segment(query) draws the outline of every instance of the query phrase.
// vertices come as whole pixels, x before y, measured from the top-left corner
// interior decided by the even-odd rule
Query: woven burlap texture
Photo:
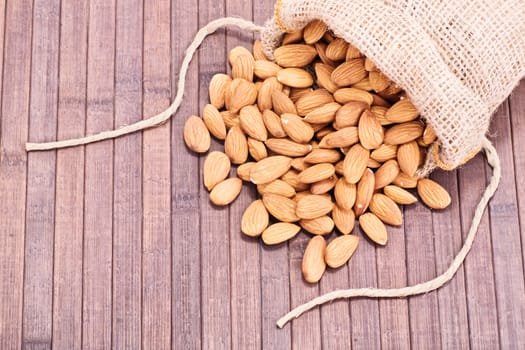
[[[489,127],[490,119],[496,108],[506,99],[525,73],[525,1],[515,0],[459,0],[454,1],[422,0],[381,1],[377,0],[283,0],[276,3],[276,16],[267,23],[261,37],[268,55],[278,46],[284,31],[298,30],[314,19],[322,19],[335,34],[352,44],[373,61],[382,72],[405,89],[408,95],[423,117],[435,129],[440,145],[439,159],[451,168],[455,168],[477,152]],[[436,164],[430,152],[423,173],[430,171]]]

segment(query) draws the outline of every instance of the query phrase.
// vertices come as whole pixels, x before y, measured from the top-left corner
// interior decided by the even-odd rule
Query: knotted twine
[[[501,175],[500,161],[496,151],[488,139],[484,138],[482,144],[488,163],[493,169],[493,173],[489,183],[482,196],[476,208],[470,228],[462,247],[446,271],[435,278],[426,282],[402,288],[383,289],[373,288],[365,288],[338,290],[319,296],[306,303],[295,308],[277,321],[277,326],[281,328],[292,319],[313,308],[336,299],[357,297],[386,298],[404,297],[426,293],[438,289],[453,278],[470,250],[476,235],[479,224],[488,202],[498,187]],[[185,89],[185,80],[189,65],[196,51],[205,38],[220,28],[235,26],[251,32],[261,32],[266,29],[249,21],[238,18],[227,17],[212,21],[198,31],[185,53],[180,69],[176,96],[171,105],[164,111],[150,118],[117,129],[79,138],[54,142],[38,143],[26,143],[26,151],[50,150],[88,144],[99,141],[110,139],[157,126],[165,122],[175,114],[182,102]]]

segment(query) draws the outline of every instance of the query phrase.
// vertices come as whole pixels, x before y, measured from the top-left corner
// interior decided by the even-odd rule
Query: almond
[[[334,61],[344,60],[346,57],[346,52],[348,48],[348,44],[344,39],[340,38],[336,38],[336,39],[329,43],[327,47],[326,48],[326,56],[330,59]]]
[[[358,182],[363,174],[366,168],[367,163],[369,156],[369,151],[361,146],[360,144],[355,144],[357,145],[352,146],[348,152],[345,157],[344,164],[344,175],[346,182],[354,184]]]
[[[346,210],[341,208],[337,205],[335,205],[332,212],[332,218],[336,227],[344,235],[348,235],[353,230],[355,223],[355,215],[352,209]]]
[[[263,142],[249,137],[247,141],[248,145],[248,150],[250,155],[254,160],[259,161],[267,157],[268,155],[265,145]]]
[[[296,214],[296,209],[297,205],[295,201],[284,196],[279,195],[275,194],[265,194],[262,198],[264,204],[269,213],[273,216],[278,220],[284,222],[293,222],[301,220]]]
[[[354,213],[357,218],[366,211],[368,207],[374,193],[375,183],[375,178],[374,174],[370,169],[366,169],[361,179],[357,185],[356,196],[354,207]]]
[[[398,176],[394,179],[392,183],[397,186],[404,188],[416,188],[418,180],[418,178],[414,176],[410,176],[402,172],[400,172]]]
[[[334,92],[334,97],[335,101],[341,104],[345,104],[354,101],[362,102],[371,105],[373,102],[373,96],[369,92],[362,90],[354,88],[341,88]]]
[[[250,180],[255,184],[262,184],[271,182],[276,179],[277,179],[287,172],[290,168],[292,159],[288,157],[282,156],[271,156],[257,162],[251,169],[250,174]]]
[[[385,162],[391,159],[393,159],[397,157],[397,145],[392,145],[382,144],[381,146],[376,149],[372,151],[370,157],[375,160],[379,162]]]
[[[334,67],[337,63],[330,59],[326,56],[326,52],[327,44],[326,44],[322,42],[318,42],[315,44],[315,48],[319,57],[324,64]]]
[[[399,175],[400,171],[399,166],[396,160],[391,159],[387,161],[381,166],[379,168],[375,173],[375,189],[380,189],[392,183],[397,176]]]
[[[397,145],[407,143],[411,141],[415,140],[421,136],[423,132],[423,125],[418,121],[413,121],[394,125],[385,132],[384,141],[385,144]]]
[[[295,189],[289,184],[282,180],[278,179],[269,183],[257,185],[257,190],[260,195],[271,194],[276,194],[284,196],[288,198],[293,198],[296,194]]]
[[[417,198],[409,192],[406,190],[400,187],[393,185],[387,185],[383,190],[384,193],[391,199],[395,202],[399,204],[408,205],[417,202]]]
[[[316,132],[316,135],[315,135],[318,140],[320,140],[327,135],[335,131],[335,129],[327,124],[324,124],[328,126],[325,126]],[[324,125],[322,124],[313,124],[316,125]]]
[[[309,64],[313,61],[317,54],[317,52],[315,48],[311,46],[302,44],[293,44],[289,45],[284,45],[277,48],[274,52],[274,57],[276,62],[279,66],[286,67],[303,67]]]
[[[242,186],[242,180],[238,178],[229,178],[215,185],[211,191],[209,196],[212,203],[218,206],[224,206],[229,204],[235,200],[240,193]]]
[[[331,200],[321,195],[309,195],[303,197],[297,202],[296,213],[297,216],[302,219],[313,219],[327,214],[332,211],[333,207]]]
[[[304,122],[302,118],[294,114],[288,113],[284,113],[281,117],[281,123],[283,128],[288,136],[294,141],[300,143],[307,143],[312,139],[314,135],[314,131],[312,127],[308,123]]]
[[[369,210],[385,223],[396,226],[402,225],[402,214],[397,204],[391,199],[387,196],[383,194],[379,193],[375,193],[372,198],[369,205]]]
[[[295,170],[302,171],[306,169],[306,168],[310,165],[305,162],[305,157],[298,157],[293,159],[291,165]]]
[[[327,93],[326,91],[322,91],[325,89],[320,89],[314,90],[310,87],[305,87],[307,88],[290,88],[290,92],[288,96],[292,101],[292,102],[297,103],[298,99],[307,94],[316,91],[318,91]]]
[[[249,182],[250,180],[250,176],[251,168],[257,163],[253,162],[247,162],[242,164],[237,167],[237,175],[241,180]]]
[[[304,88],[312,86],[313,82],[313,78],[310,73],[303,69],[299,68],[285,68],[277,72],[277,80],[282,84],[292,87],[300,88]]]
[[[410,176],[414,176],[418,168],[419,164],[420,156],[420,152],[419,147],[416,141],[413,141],[408,143],[400,145],[397,151],[397,158],[399,165],[400,169],[405,173]]]
[[[258,92],[257,104],[260,111],[264,111],[272,109],[273,106],[272,97],[273,92],[277,90],[282,92],[283,87],[281,83],[280,84],[274,76],[269,78],[265,79],[260,88]]]
[[[222,118],[225,125],[228,130],[232,127],[235,126],[239,126],[240,124],[239,118],[238,114],[226,110],[220,112],[221,118]]]
[[[337,268],[343,266],[351,257],[354,253],[357,248],[359,240],[357,236],[351,235],[344,235],[336,238],[330,242],[326,248],[325,255],[325,261],[328,266],[332,268]]]
[[[355,203],[356,197],[356,185],[348,183],[344,178],[340,178],[337,182],[334,189],[334,195],[337,205],[343,209],[348,210],[352,209]]]
[[[337,66],[333,71],[331,75],[331,80],[339,87],[343,87],[355,84],[366,78],[367,74],[366,70],[364,68],[364,59],[358,58],[343,63]]]
[[[209,153],[204,162],[203,169],[203,176],[204,184],[208,191],[212,190],[214,186],[228,177],[231,168],[230,159],[223,153],[218,151],[214,151]]]
[[[242,108],[239,115],[240,125],[244,132],[254,139],[261,141],[266,141],[267,137],[267,131],[262,118],[262,115],[259,110],[255,105],[250,105]]]
[[[274,245],[279,244],[285,242],[298,234],[301,228],[297,225],[289,223],[282,222],[280,223],[276,223],[271,225],[262,232],[262,238],[263,242],[267,245]]]
[[[225,94],[232,80],[231,77],[225,74],[215,74],[212,78],[209,85],[209,91],[210,103],[218,109],[224,108],[225,103]]]
[[[372,169],[376,169],[380,167],[382,164],[371,158],[369,158],[367,163],[367,167]]]
[[[303,37],[306,44],[313,44],[320,40],[323,36],[327,29],[327,25],[323,22],[320,20],[314,20],[307,24],[303,30]]]
[[[283,139],[274,138],[268,139],[265,143],[267,148],[278,154],[287,156],[292,157],[297,157],[304,156],[312,150],[312,146],[304,144],[297,143],[288,139]]]
[[[334,127],[339,130],[340,129],[351,126],[357,126],[359,121],[360,117],[364,111],[370,107],[367,103],[356,101],[351,101],[342,106],[337,112],[335,116]]]
[[[326,264],[324,258],[326,247],[326,242],[323,236],[317,235],[312,238],[309,242],[306,248],[303,256],[302,265],[302,270],[303,276],[306,282],[311,283],[315,283],[319,281],[324,273],[326,269]]]
[[[385,90],[390,86],[391,82],[386,76],[381,73],[376,71],[373,71],[369,73],[369,77],[370,83],[373,89],[377,92],[381,92]]]
[[[328,192],[333,189],[338,179],[335,175],[323,180],[321,180],[311,184],[310,188],[310,192],[313,194],[324,194]]]
[[[305,117],[305,121],[315,124],[328,123],[332,122],[335,118],[336,113],[341,106],[341,105],[335,102],[331,102],[324,105],[315,109],[308,113]]]
[[[220,113],[215,106],[211,104],[207,104],[203,110],[202,119],[210,133],[215,137],[220,140],[224,140],[226,136],[226,127],[224,122]]]
[[[320,148],[339,148],[351,146],[357,143],[359,139],[358,136],[358,127],[347,127],[331,133],[323,137],[319,145]]]
[[[268,58],[264,52],[263,46],[261,40],[258,39],[254,41],[253,48],[253,55],[256,61],[259,60],[268,60]]]
[[[263,231],[268,227],[269,223],[269,215],[262,201],[263,200],[256,200],[248,206],[243,214],[241,221],[241,230],[244,234],[252,237],[256,237],[262,234]]]
[[[417,186],[417,191],[420,197],[425,204],[429,207],[433,209],[443,209],[447,207],[451,202],[451,198],[448,192],[440,185],[436,182],[432,180],[428,179],[419,179]]]
[[[354,46],[350,44],[349,43],[347,50],[345,59],[346,61],[350,61],[350,60],[362,57],[362,55],[360,51]]]
[[[297,109],[298,115],[304,116],[316,109],[324,105],[329,103],[334,102],[332,95],[328,91],[324,89],[315,89],[317,90],[307,91],[300,96],[297,100],[295,104]]]
[[[202,119],[196,116],[190,116],[185,122],[183,134],[185,143],[189,149],[195,152],[199,153],[203,153],[208,151],[211,145],[211,141],[210,134],[204,123]]]
[[[368,58],[365,58],[365,69],[369,72],[376,71],[377,68],[376,67],[375,63]]]
[[[286,113],[298,114],[296,108],[294,104],[288,96],[283,92],[278,90],[274,90],[271,97],[272,99],[273,110],[279,115]]]
[[[366,109],[361,116],[358,124],[359,140],[361,144],[364,148],[370,149],[374,149],[379,147],[383,143],[384,134],[383,127],[372,112]]]
[[[299,173],[295,170],[291,169],[281,177],[282,180],[289,184],[297,191],[304,191],[308,189],[309,189],[309,185],[303,183],[299,181],[298,176]]]
[[[316,164],[311,166],[299,173],[299,181],[303,183],[309,184],[323,180],[329,178],[335,174],[335,168],[332,164],[328,163],[322,163]]]
[[[388,239],[387,234],[386,228],[379,218],[372,213],[364,213],[359,219],[360,227],[365,234],[374,242],[381,245],[385,245]]]
[[[291,32],[287,33],[283,36],[283,39],[281,45],[288,45],[288,44],[300,42],[303,38],[303,31],[301,30]]]
[[[423,145],[429,145],[433,143],[436,139],[437,138],[435,133],[433,129],[430,125],[427,125],[423,133],[422,138]]]
[[[301,219],[298,224],[306,231],[312,234],[319,235],[324,235],[329,234],[333,231],[334,227],[334,222],[330,217],[325,215],[314,219]]]
[[[232,163],[236,164],[240,164],[244,163],[247,159],[248,155],[248,147],[247,140],[245,135],[239,126],[233,126],[228,132],[225,141],[224,145],[224,149],[226,154],[230,159]]]
[[[245,106],[254,104],[256,100],[257,96],[257,89],[254,83],[242,79],[235,79],[229,84],[229,88],[225,95],[225,100],[226,108],[232,112],[237,113],[241,108]]]
[[[354,88],[366,91],[372,91],[373,89],[370,83],[370,81],[368,77],[365,78],[356,83],[351,85],[352,88]],[[377,96],[373,94],[372,94],[372,96]],[[375,98],[374,97],[374,101],[373,104],[375,102]]]
[[[388,101],[382,97],[376,94],[373,93],[371,94],[373,98],[372,106],[381,107],[388,109],[391,105],[389,101]],[[355,85],[352,87],[356,87]],[[386,111],[385,109],[385,113],[386,115]],[[387,120],[386,118],[383,119]],[[390,123],[390,121],[387,122]]]
[[[250,52],[250,54],[242,54],[237,57],[232,65],[232,71],[231,71],[233,79],[239,78],[244,79],[250,82],[254,81],[253,80],[254,70],[254,64],[255,62],[253,57]]]
[[[280,138],[286,137],[286,133],[282,127],[281,118],[274,112],[268,109],[262,113],[262,117],[265,127],[266,125],[267,130],[273,137]]]
[[[336,150],[330,149],[313,149],[304,159],[304,161],[311,164],[328,163],[335,163],[341,159],[341,153]]]
[[[234,65],[238,57],[243,56],[252,56],[251,52],[247,49],[241,46],[237,46],[232,49],[231,49],[229,53],[228,58],[230,65]]]
[[[411,121],[417,118],[419,114],[417,110],[410,100],[404,99],[396,103],[391,107],[387,110],[385,117],[390,121],[396,123],[402,123]]]
[[[385,107],[377,106],[373,105],[371,108],[371,110],[382,125],[384,126],[392,124],[394,124],[388,120],[385,116],[386,112],[388,109]]]
[[[327,64],[321,63],[317,63],[314,67],[317,79],[317,83],[319,86],[324,88],[333,94],[338,88],[338,87],[332,80],[331,76],[334,69],[333,67]]]
[[[264,60],[258,60],[254,62],[254,74],[259,78],[264,80],[271,77],[276,77],[277,73],[283,69],[278,65],[273,62]]]

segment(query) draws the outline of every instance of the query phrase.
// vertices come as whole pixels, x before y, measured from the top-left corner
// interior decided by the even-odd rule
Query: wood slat
[[[0,285],[0,320],[0,348],[5,349],[20,348],[22,335],[22,313],[23,291],[25,215],[27,156],[23,147],[28,135],[30,92],[31,45],[32,21],[32,1],[8,1],[5,8],[5,34],[3,52],[4,53],[0,134],[0,200],[0,274],[2,278]]]
[[[470,343],[471,349],[494,349],[499,348],[499,336],[497,326],[497,309],[495,297],[494,275],[489,216],[486,210],[479,227],[476,238],[464,264],[467,299]],[[486,185],[485,174],[485,159],[479,155],[458,170],[460,197],[459,201],[460,207],[462,232],[464,240],[470,226],[476,205]]]
[[[83,316],[82,345],[84,349],[94,349],[111,347],[112,333],[112,262],[113,206],[113,162],[114,140],[109,140],[85,146],[85,168],[84,211]],[[94,0],[90,2],[89,14],[88,59],[86,133],[90,134],[114,128],[114,103],[115,1]]]
[[[144,132],[143,141],[143,284],[143,347],[147,349],[162,349],[171,347],[171,304],[172,300],[171,285],[171,197],[170,128],[170,121],[163,125]],[[147,118],[160,112],[171,104],[170,40],[170,24],[171,12],[169,0],[158,0],[144,2],[144,117]]]
[[[498,323],[501,348],[525,348],[525,334],[523,330],[525,326],[525,294],[522,251],[520,245],[520,233],[516,193],[516,186],[514,178],[514,169],[508,104],[504,103],[494,115],[491,127],[491,133],[495,135],[493,141],[501,161],[502,171],[501,182],[497,191],[490,203],[490,214],[493,254],[493,260],[495,276],[495,286],[498,316]]]
[[[28,154],[28,174],[26,210],[26,230],[23,329],[23,346],[29,349],[50,348],[52,335],[53,249],[55,194],[55,180],[56,152],[49,151]],[[33,13],[33,36],[30,113],[29,139],[35,141],[54,140],[56,136],[57,120],[59,38],[60,1],[35,1]]]
[[[84,192],[84,147],[76,147],[57,151],[54,256],[53,304],[53,333],[52,344],[54,349],[76,349],[82,347],[82,295]],[[61,0],[61,21],[60,44],[58,120],[57,139],[63,139],[82,136],[85,132],[86,104],[88,12],[89,8],[88,1]]]
[[[112,347],[116,349],[125,349],[140,348],[142,343],[141,333],[142,327],[141,317],[142,291],[141,285],[142,279],[142,158],[142,133],[136,133],[116,139],[114,147],[114,182],[113,249]],[[127,125],[142,119],[142,76],[143,0],[133,0],[124,2],[117,2],[116,20],[115,73],[115,126]]]
[[[451,195],[452,201],[450,206],[445,211],[436,210],[432,212],[436,265],[437,274],[440,274],[446,270],[463,244],[462,235],[462,228],[460,220],[459,205],[460,198],[456,171],[444,172],[435,170],[431,177],[444,187]],[[462,266],[451,281],[438,290],[439,316],[441,332],[441,344],[444,349],[462,349],[469,348],[469,334],[464,272],[464,267]]]
[[[184,123],[187,117],[197,112],[199,103],[198,64],[198,54],[190,64],[186,81],[186,89],[183,102],[178,111],[172,118],[172,131],[171,135],[172,145],[171,160],[172,164],[171,187],[172,219],[172,305],[172,349],[200,349],[202,341],[201,322],[201,275],[199,196],[199,186],[201,182],[199,175],[199,161],[197,156],[187,153],[182,135]],[[188,7],[185,0],[172,1],[171,26],[172,68],[172,86],[176,86],[179,75],[179,69],[186,49],[198,28],[198,16],[197,7]],[[177,92],[173,91],[172,96]]]

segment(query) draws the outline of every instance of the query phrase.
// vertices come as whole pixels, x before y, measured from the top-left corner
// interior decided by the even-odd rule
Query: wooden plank
[[[54,255],[53,308],[53,349],[77,349],[82,346],[82,278],[83,256],[84,186],[84,147],[75,147],[57,151],[56,180],[56,193]],[[57,139],[63,139],[82,136],[85,131],[87,63],[88,0],[61,0],[61,26],[60,43],[58,120]]]
[[[498,190],[490,203],[491,232],[494,262],[496,300],[498,311],[498,322],[501,347],[505,349],[510,348],[525,348],[525,303],[525,295],[523,265],[523,260],[520,242],[520,233],[516,193],[516,187],[514,177],[514,169],[508,103],[506,102],[498,110],[492,119],[491,134],[496,135],[493,140],[501,161],[502,177]]]
[[[24,147],[28,134],[30,91],[31,42],[32,24],[32,1],[9,1],[6,6],[3,73],[0,136],[0,212],[0,275],[2,279],[0,286],[0,322],[0,348],[5,349],[20,348],[22,335],[22,313],[23,291],[24,257],[25,213],[27,157]]]
[[[85,149],[84,238],[83,291],[83,323],[82,344],[83,348],[90,349],[111,347],[112,307],[112,240],[113,218],[113,159],[114,143],[112,139],[103,142],[87,145]],[[115,44],[115,1],[90,0],[90,15],[88,45],[88,65],[86,133],[90,134],[114,128],[114,66]]]
[[[198,55],[196,55],[190,64],[186,80],[186,89],[183,102],[178,111],[172,119],[172,175],[171,179],[172,183],[171,193],[172,199],[172,278],[173,307],[172,316],[172,349],[201,349],[201,288],[200,271],[201,265],[200,242],[199,186],[201,179],[197,175],[199,171],[199,161],[197,157],[186,152],[183,137],[183,129],[186,118],[198,111],[199,97]],[[198,29],[198,6],[188,6],[188,2],[184,0],[172,1],[172,37],[172,86],[176,86],[179,75],[179,69],[186,49]]]
[[[499,348],[499,336],[497,326],[497,308],[495,296],[494,276],[489,217],[488,211],[485,211],[475,240],[464,264],[467,298],[470,345],[472,349],[494,349]],[[463,240],[471,223],[475,208],[486,185],[485,176],[485,160],[482,156],[478,155],[458,170],[459,185],[461,221]]]
[[[277,247],[262,247],[260,252],[261,286],[262,340],[262,347],[265,349],[289,349],[291,346],[291,326],[289,325],[282,329],[276,328],[275,322],[290,309],[290,283],[288,249],[288,244]],[[253,18],[254,22],[261,25],[273,15],[274,3],[271,1],[253,1]]]
[[[407,260],[406,264],[408,284],[411,285],[427,281],[436,276],[436,262],[434,246],[434,240],[432,228],[432,215],[430,210],[419,202],[415,204],[407,207],[404,209],[405,223],[405,243]],[[410,331],[411,341],[411,347],[415,349],[441,348],[440,327],[437,295],[435,291],[426,294],[409,298]]]
[[[53,258],[53,242],[55,195],[55,180],[56,152],[48,151],[28,154],[28,173],[26,215],[25,276],[24,283],[23,338],[24,348],[39,349],[51,348],[52,328]],[[57,119],[59,36],[60,1],[35,1],[33,13],[33,40],[29,137],[33,141],[55,140],[56,136]]]
[[[201,289],[202,345],[202,349],[229,349],[232,345],[231,339],[230,282],[231,278],[230,274],[229,239],[229,207],[213,207],[208,198],[208,193],[202,185],[200,189],[201,255]],[[198,105],[201,112],[203,107],[208,101],[208,86],[213,75],[219,72],[224,72],[226,68],[227,56],[224,32],[220,31],[205,41],[199,51],[199,98]],[[225,3],[207,0],[200,0],[199,5],[199,27],[203,26],[213,19],[225,16]],[[222,150],[223,146],[213,140],[211,150]],[[202,165],[205,157],[200,157],[199,179],[202,179]]]
[[[290,295],[291,307],[295,307],[308,301],[320,294],[319,283],[311,284],[304,281],[301,268],[303,255],[311,236],[302,231],[293,239],[289,243]],[[320,349],[322,345],[321,323],[320,308],[316,308],[304,314],[299,318],[295,319],[291,322],[292,342],[292,349]]]
[[[388,227],[388,232],[389,236],[387,246],[383,249],[376,249],[377,279],[378,288],[398,288],[407,286],[405,235],[405,227],[403,225],[399,227]],[[393,299],[379,299],[379,309],[381,336],[381,349],[410,349],[410,334],[408,304],[408,300],[405,298]],[[360,244],[370,244],[364,240],[361,240]],[[353,265],[354,270],[361,267]]]
[[[380,331],[379,304],[377,299],[364,298],[356,299],[350,300],[351,329],[352,341],[352,349],[379,349],[381,340]],[[359,247],[354,254],[348,268],[349,274],[349,281],[348,288],[377,287],[376,248],[376,245],[366,238],[359,228],[356,228],[354,232],[360,239]]]
[[[4,46],[5,40],[4,36],[5,32],[5,28],[6,14],[5,10],[6,6],[6,1],[2,1],[0,4],[0,104],[2,101],[3,75],[4,65],[3,66],[4,60]],[[0,119],[0,126],[1,124],[1,117]]]
[[[162,349],[171,347],[171,230],[170,133],[170,121],[163,125],[144,132],[143,149],[143,268],[143,348],[148,349]],[[170,23],[171,13],[169,0],[158,0],[144,2],[144,119],[163,111],[171,103],[170,72]]]
[[[125,349],[140,348],[142,343],[141,337],[142,267],[141,255],[142,245],[142,139],[141,132],[115,139],[114,164],[114,187],[113,248],[112,347],[116,349]],[[115,126],[126,125],[142,119],[142,80],[143,0],[132,0],[124,2],[117,2],[116,16],[115,85]]]
[[[259,242],[243,235],[240,228],[242,215],[245,209],[256,197],[256,192],[252,184],[245,184],[240,195],[230,206],[230,253],[231,275],[231,297],[230,301],[231,313],[231,327],[232,349],[260,349],[262,345],[261,338],[261,314],[260,249]],[[252,33],[235,29],[226,29],[226,46],[227,52],[237,46],[246,47],[250,52],[253,44],[253,37]],[[240,2],[236,0],[226,0],[226,16],[240,17],[248,20],[252,20],[252,1]],[[232,176],[236,176],[236,172],[232,171]]]
[[[441,211],[437,210],[432,212],[436,265],[437,274],[440,274],[446,270],[463,244],[459,208],[459,195],[456,171],[446,172],[438,170],[432,174],[432,178],[442,185],[450,193],[452,200],[451,205],[445,210]],[[462,349],[469,348],[469,334],[467,308],[465,285],[464,268],[462,265],[451,281],[438,290],[439,315],[441,340],[442,347],[446,349]]]

